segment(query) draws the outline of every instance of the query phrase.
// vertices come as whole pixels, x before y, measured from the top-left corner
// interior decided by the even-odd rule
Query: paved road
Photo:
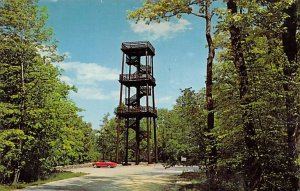
[[[40,186],[36,186],[24,189],[21,191],[54,191],[58,190],[63,191],[153,191],[160,191],[169,190],[174,187],[175,175],[179,174],[183,171],[192,171],[197,169],[197,167],[173,167],[166,169],[161,165],[157,164],[156,165],[142,166],[119,166],[115,168],[83,168],[73,169],[70,171],[77,172],[82,172],[89,173],[88,175],[54,182],[46,184]]]

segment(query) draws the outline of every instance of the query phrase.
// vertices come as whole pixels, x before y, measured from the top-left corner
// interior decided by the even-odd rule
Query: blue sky
[[[122,53],[120,49],[121,43],[127,41],[150,41],[156,50],[156,54],[154,58],[154,73],[157,84],[155,91],[156,107],[171,109],[180,93],[180,89],[191,87],[197,90],[205,86],[206,61],[207,53],[205,35],[205,23],[203,19],[193,16],[186,16],[179,20],[172,20],[172,22],[164,22],[147,25],[140,23],[136,24],[132,21],[127,20],[127,12],[142,6],[143,1],[139,0],[40,0],[40,5],[48,7],[49,19],[47,25],[53,27],[55,34],[54,39],[59,41],[59,53],[63,53],[69,56],[64,62],[59,64],[60,68],[64,69],[61,79],[68,83],[77,87],[78,93],[70,93],[70,98],[77,103],[77,105],[86,111],[80,113],[86,121],[92,123],[93,128],[98,128],[104,115],[109,112],[112,116],[114,109],[118,104],[120,85],[118,81],[118,76],[121,71],[121,65]]]

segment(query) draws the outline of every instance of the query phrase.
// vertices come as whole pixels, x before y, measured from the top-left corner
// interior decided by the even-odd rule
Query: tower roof
[[[151,43],[148,41],[136,41],[134,42],[123,42],[122,45],[121,49],[124,53],[128,55],[145,56],[147,50],[147,54],[150,55],[154,56],[155,54],[155,50]]]

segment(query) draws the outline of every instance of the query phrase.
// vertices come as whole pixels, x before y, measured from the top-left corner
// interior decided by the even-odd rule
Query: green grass
[[[7,186],[5,185],[0,185],[0,190],[3,191],[12,191],[17,189],[21,189],[26,187],[39,185],[60,180],[67,179],[75,177],[83,176],[87,174],[85,173],[81,173],[63,172],[57,172],[59,173],[54,173],[51,175],[50,175],[48,179],[44,180],[42,180],[30,183],[20,183],[16,185]]]
[[[0,185],[0,190],[3,191],[10,191],[15,189],[17,188],[14,188],[7,186]]]

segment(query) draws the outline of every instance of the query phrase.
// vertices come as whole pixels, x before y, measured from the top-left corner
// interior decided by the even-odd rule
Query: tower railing
[[[145,80],[153,80],[151,81],[155,82],[155,78],[152,75],[148,74],[135,73],[133,74],[120,74],[119,79],[121,81],[130,81]]]
[[[132,106],[128,107],[122,106],[123,107],[118,107],[117,110],[118,113],[144,113],[148,112],[153,113],[157,115],[157,108],[155,108],[148,106],[149,107],[143,106]]]

